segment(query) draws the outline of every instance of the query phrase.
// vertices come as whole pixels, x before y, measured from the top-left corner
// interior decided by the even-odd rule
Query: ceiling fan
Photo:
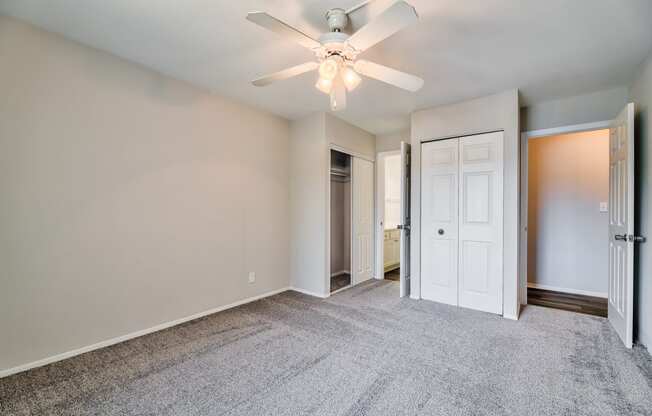
[[[274,32],[315,52],[316,60],[292,67],[254,80],[253,85],[260,87],[318,69],[319,77],[316,86],[318,90],[330,96],[331,110],[336,111],[346,108],[346,92],[354,90],[361,82],[360,74],[412,92],[418,91],[422,87],[424,82],[421,78],[378,64],[357,58],[359,54],[407,26],[417,21],[418,16],[414,7],[404,1],[397,1],[352,35],[341,32],[348,25],[348,14],[364,6],[367,2],[348,10],[337,8],[327,11],[326,18],[330,31],[315,39],[264,12],[248,12],[247,20]]]

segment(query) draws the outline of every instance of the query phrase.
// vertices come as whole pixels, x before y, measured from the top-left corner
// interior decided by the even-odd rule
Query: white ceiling
[[[489,94],[518,87],[526,104],[629,84],[637,67],[652,48],[652,0],[410,0],[420,15],[420,23],[393,36],[364,54],[365,58],[421,76],[425,81],[425,87],[415,95],[368,79],[350,95],[348,109],[338,116],[373,133],[388,133],[407,127],[413,110]],[[314,112],[328,110],[328,98],[314,88],[315,74],[308,74],[263,88],[251,86],[250,79],[310,60],[312,53],[245,20],[246,12],[254,10],[266,11],[314,36],[327,30],[324,15],[329,8],[354,6],[361,0],[59,0],[0,0],[0,13],[16,17],[83,43],[139,63],[161,72],[290,119],[295,119]],[[358,28],[392,0],[376,0],[371,6],[356,12],[352,18],[353,29]]]

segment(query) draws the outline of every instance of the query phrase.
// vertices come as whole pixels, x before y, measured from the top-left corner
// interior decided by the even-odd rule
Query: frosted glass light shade
[[[345,67],[341,72],[342,80],[346,88],[349,92],[354,90],[359,85],[361,81],[361,77],[350,67]]]
[[[331,91],[333,86],[333,82],[332,80],[321,77],[320,77],[315,86],[318,90],[326,94],[330,94]]]

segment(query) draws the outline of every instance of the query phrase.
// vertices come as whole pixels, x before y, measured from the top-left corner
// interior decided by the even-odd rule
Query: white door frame
[[[385,157],[390,156],[401,155],[400,149],[395,151],[390,151],[378,152],[376,156],[376,203],[374,227],[375,231],[375,263],[374,278],[381,280],[384,278],[384,222],[385,172]]]
[[[520,189],[519,194],[520,220],[521,228],[519,231],[519,300],[521,305],[527,305],[527,280],[528,238],[527,232],[528,218],[528,146],[529,140],[544,137],[573,133],[607,129],[611,127],[613,120],[607,120],[595,122],[522,132],[520,140]]]
[[[333,143],[329,143],[326,158],[326,181],[325,185],[326,199],[326,248],[325,280],[324,285],[325,291],[323,297],[325,298],[329,297],[334,293],[349,288],[353,286],[353,279],[351,285],[348,286],[332,293],[330,291],[331,265],[331,253],[330,249],[331,239],[331,202],[330,181],[331,159],[331,151],[334,150],[349,155],[351,158],[355,157],[366,160],[376,165],[376,160],[372,157],[360,153]],[[351,263],[353,260],[353,221],[351,221],[350,244],[350,255]],[[353,187],[351,187],[350,210],[352,216],[353,214]],[[351,182],[353,178],[352,158],[351,160]]]

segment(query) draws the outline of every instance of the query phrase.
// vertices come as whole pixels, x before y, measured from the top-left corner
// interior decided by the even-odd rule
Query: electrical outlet
[[[254,272],[249,272],[248,278],[248,282],[251,283],[255,283],[256,279],[256,273]]]
[[[606,202],[600,202],[599,211],[602,212],[608,212],[608,203]]]

